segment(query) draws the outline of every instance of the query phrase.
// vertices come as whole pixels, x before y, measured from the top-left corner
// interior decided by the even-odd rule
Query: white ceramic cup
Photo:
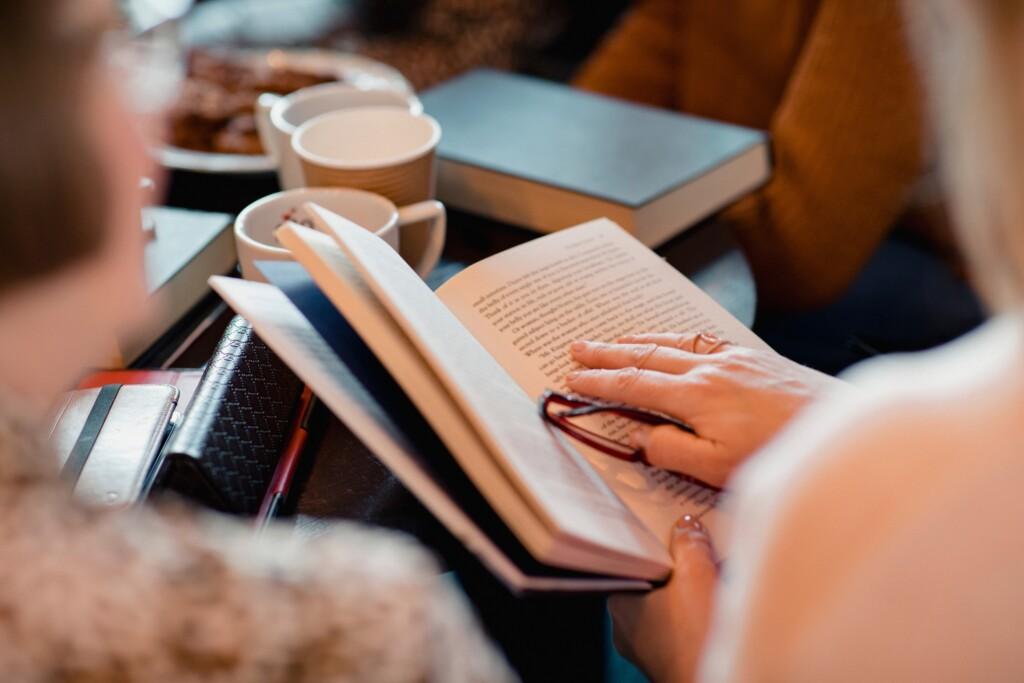
[[[430,200],[399,208],[385,197],[358,189],[340,188],[301,188],[274,193],[247,206],[237,217],[234,228],[237,252],[242,275],[246,280],[267,281],[254,263],[258,261],[276,260],[292,260],[290,252],[279,245],[273,233],[284,221],[289,212],[308,203],[315,203],[350,220],[382,237],[393,249],[399,250],[402,228],[407,225],[430,222],[430,238],[426,246],[410,264],[421,277],[425,277],[437,264],[445,242],[446,218],[444,206],[439,202]]]
[[[306,185],[320,187],[347,187],[361,189],[385,196],[401,207],[435,198],[436,181],[436,150],[441,138],[441,127],[432,117],[395,108],[362,107],[324,114],[304,123],[292,137],[292,146],[302,165]],[[412,263],[429,248],[432,237],[429,224],[411,225],[404,233],[400,252],[407,262]]]
[[[361,107],[321,115],[304,123],[292,136],[292,147],[301,162],[306,181],[310,186],[353,187],[381,194],[401,205],[433,198],[435,187],[435,152],[441,137],[441,127],[432,117],[395,108]]]
[[[344,83],[325,83],[301,89],[286,96],[280,96],[268,93],[261,95],[256,105],[256,121],[261,142],[266,152],[277,164],[279,184],[285,190],[298,188],[305,185],[301,165],[292,148],[291,139],[296,130],[305,122],[325,113],[359,107],[394,107],[405,109],[414,114],[420,114],[423,110],[422,104],[415,95],[394,90],[382,89],[363,89]]]

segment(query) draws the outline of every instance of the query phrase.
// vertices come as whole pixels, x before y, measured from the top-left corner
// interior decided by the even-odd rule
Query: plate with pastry
[[[387,65],[359,55],[316,49],[281,49],[263,50],[241,49],[194,49],[189,52],[186,76],[177,100],[170,110],[166,144],[155,151],[158,161],[167,168],[206,173],[263,173],[275,170],[275,162],[264,150],[258,134],[256,122],[256,100],[264,93],[286,95],[303,88],[330,82],[341,82],[365,89],[389,89],[412,94],[412,86],[398,71]]]

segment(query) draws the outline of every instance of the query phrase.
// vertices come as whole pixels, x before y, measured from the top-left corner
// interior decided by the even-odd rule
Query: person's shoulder
[[[818,500],[831,485],[850,495],[887,498],[913,481],[922,482],[947,477],[1004,456],[1018,440],[1014,407],[1024,400],[1024,324],[1019,317],[1007,317],[993,321],[958,341],[928,352],[890,356],[863,363],[843,376],[854,387],[808,408],[737,475],[734,484],[741,498],[758,506],[841,504],[842,496]],[[985,443],[984,453],[976,453],[978,443]],[[788,492],[783,502],[780,492]]]
[[[1024,352],[1024,316],[1009,315],[996,318],[958,339],[929,351],[885,355],[856,365],[840,376],[858,389],[862,395],[901,400],[920,398],[940,400],[952,394],[961,395],[965,391],[974,391],[1005,383],[1007,369],[1021,362]]]
[[[1024,398],[1024,319],[1016,316],[1006,316],[993,320],[959,339],[929,351],[887,355],[854,366],[841,377],[853,387],[843,402],[822,406],[822,412],[830,415],[839,451],[882,453],[894,451],[905,455],[925,448],[935,459],[946,455],[956,459],[962,446],[978,441],[979,435],[994,446],[1005,436],[1013,436],[1016,420],[1006,421],[1005,407]],[[858,467],[874,458],[868,455],[858,457]],[[849,443],[851,447],[843,450],[842,443]],[[886,466],[891,462],[880,454]]]
[[[788,620],[773,636],[780,653],[773,661],[793,663],[799,660],[779,644],[805,643],[811,637],[831,643],[840,641],[806,627],[808,623],[836,626],[835,633],[875,638],[878,623],[912,623],[923,632],[934,627],[918,608],[934,602],[956,584],[956,571],[939,580],[932,562],[954,556],[968,572],[968,563],[982,561],[975,534],[958,535],[951,519],[982,525],[989,566],[1020,564],[1019,554],[1008,556],[1024,526],[1016,512],[1024,469],[1018,456],[1024,433],[1018,410],[1024,399],[1024,336],[1019,319],[1005,317],[946,347],[925,353],[874,360],[848,373],[855,388],[807,410],[740,473],[735,483],[735,524],[728,553],[737,605],[740,597],[754,605],[747,618],[776,618],[781,611],[806,617]],[[878,600],[878,587],[883,584],[900,599]],[[969,616],[977,606],[966,605],[961,613]],[[866,622],[844,620],[852,613]],[[856,603],[853,613],[841,611]],[[916,590],[914,603],[906,595]]]
[[[896,437],[904,448],[914,441],[913,436],[934,434],[937,428],[978,430],[984,427],[981,423],[999,421],[1008,394],[1022,393],[1024,384],[1024,317],[1005,316],[993,320],[957,340],[928,351],[886,355],[856,365],[841,376],[851,389],[815,405],[796,421],[789,431],[804,432],[817,434],[819,440],[842,444],[849,441],[861,447],[878,446]]]

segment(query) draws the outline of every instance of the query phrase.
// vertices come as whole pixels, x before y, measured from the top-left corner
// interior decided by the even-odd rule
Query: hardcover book
[[[443,132],[438,151],[438,198],[449,206],[546,233],[603,216],[615,221],[647,246],[657,246],[765,183],[771,175],[767,137],[763,132],[596,95],[548,81],[481,68],[458,77],[421,94],[425,110],[440,122]]]
[[[150,299],[148,319],[136,330],[113,341],[113,348],[105,366],[112,368],[126,368],[135,361],[205,296],[209,294],[208,278],[212,275],[229,273],[235,266],[236,256],[231,217],[226,214],[195,211],[166,207],[149,207],[143,212],[155,227],[144,248],[146,284]]]

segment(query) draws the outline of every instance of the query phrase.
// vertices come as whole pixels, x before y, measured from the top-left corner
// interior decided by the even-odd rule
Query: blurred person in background
[[[516,70],[536,50],[546,45],[566,23],[566,0],[363,0],[355,4],[360,39],[352,46],[362,54],[393,66],[403,73],[418,90],[427,88],[469,69],[481,66]]]
[[[921,107],[920,84],[909,60],[904,24],[897,0],[801,0],[781,3],[770,0],[639,0],[582,68],[574,81],[583,88],[642,103],[771,131],[774,172],[771,181],[757,193],[737,203],[722,215],[743,247],[756,279],[760,312],[755,330],[783,354],[833,374],[859,359],[881,352],[922,349],[944,342],[974,327],[984,318],[977,297],[963,277],[934,187],[933,154]]]
[[[94,361],[103,356],[113,332],[131,325],[146,305],[142,267],[139,178],[152,170],[135,121],[124,107],[101,54],[101,39],[114,14],[107,0],[9,0],[0,5],[0,84],[8,95],[0,111],[4,134],[0,147],[0,558],[0,672],[10,681],[499,681],[513,678],[502,659],[486,641],[456,591],[443,582],[432,559],[408,539],[342,524],[321,538],[304,541],[276,528],[256,539],[247,524],[179,509],[99,510],[75,502],[40,434],[47,408]]]
[[[1024,679],[1020,622],[1024,607],[1024,498],[1024,249],[1024,4],[1018,0],[906,0],[938,136],[940,169],[960,248],[994,318],[978,330],[936,351],[870,360],[846,375],[849,387],[768,352],[740,348],[711,338],[643,334],[616,344],[575,343],[573,353],[588,369],[570,376],[572,390],[665,412],[694,426],[697,436],[668,425],[644,429],[633,436],[652,462],[729,487],[733,518],[728,542],[715,549],[698,521],[682,520],[672,545],[676,568],[666,587],[642,596],[617,596],[610,601],[619,646],[656,681],[959,681]]]
[[[197,8],[182,22],[187,43],[205,47],[241,46],[250,47],[318,47],[367,56],[397,68],[419,91],[480,65],[504,69],[520,69],[529,65],[539,51],[561,42],[562,32],[572,15],[597,15],[599,28],[606,26],[615,7],[626,0],[598,0],[603,11],[595,13],[593,0],[197,0]]]

